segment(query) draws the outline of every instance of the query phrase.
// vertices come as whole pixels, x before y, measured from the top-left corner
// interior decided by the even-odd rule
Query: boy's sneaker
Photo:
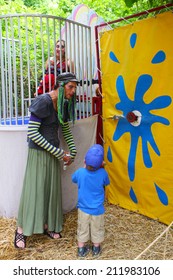
[[[81,247],[79,248],[78,246],[78,257],[84,257],[88,254],[90,249],[89,246],[83,246],[85,247]]]
[[[93,245],[92,248],[92,255],[95,256],[99,255],[101,251],[101,249],[100,245],[96,247],[96,246]]]

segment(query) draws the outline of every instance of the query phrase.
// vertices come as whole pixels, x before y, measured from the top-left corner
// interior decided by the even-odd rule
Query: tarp
[[[74,125],[71,122],[71,129],[74,139],[77,150],[77,154],[74,162],[69,166],[67,168],[65,171],[62,169],[61,177],[62,183],[62,196],[63,212],[65,213],[70,211],[76,207],[77,201],[77,185],[73,183],[72,182],[71,175],[79,168],[84,166],[84,161],[85,155],[90,146],[95,145],[96,137],[97,123],[98,115],[95,115],[90,117],[76,121]],[[62,136],[61,137],[61,144],[64,149],[64,150],[68,151],[67,145],[66,144]]]
[[[173,16],[172,12],[166,12],[154,17],[138,21],[103,33],[100,38],[103,104],[103,127],[105,143],[105,154],[106,168],[109,174],[111,182],[110,186],[107,191],[107,198],[111,203],[120,205],[121,207],[138,212],[151,218],[156,219],[168,225],[173,219],[173,146],[172,142],[173,136],[173,104],[172,100],[173,94],[172,72],[173,62],[172,33],[173,35]],[[129,118],[137,117],[133,121]]]

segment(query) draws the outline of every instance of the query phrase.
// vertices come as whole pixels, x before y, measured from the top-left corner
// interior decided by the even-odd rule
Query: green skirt
[[[33,234],[42,233],[44,232],[44,225],[47,224],[48,226],[48,230],[58,232],[62,231],[63,216],[62,205],[61,177],[60,174],[60,162],[56,158],[46,151],[39,150],[33,149],[28,149],[28,156],[21,197],[19,206],[17,226],[22,227],[24,235],[29,236]]]

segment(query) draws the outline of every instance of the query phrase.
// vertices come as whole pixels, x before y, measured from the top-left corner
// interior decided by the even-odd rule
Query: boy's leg
[[[85,213],[79,209],[78,210],[78,226],[77,231],[78,249],[78,256],[83,257],[87,255],[89,251],[89,247],[87,246],[85,246],[85,244],[90,238],[90,230],[89,226],[90,222],[90,215]]]
[[[100,243],[103,242],[104,238],[104,231],[105,233],[104,224],[104,214],[96,216],[91,216],[91,240],[93,244],[92,249],[93,256],[95,256],[99,254],[101,250],[101,248]]]

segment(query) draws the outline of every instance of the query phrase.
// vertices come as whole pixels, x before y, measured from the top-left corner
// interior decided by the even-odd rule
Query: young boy
[[[107,173],[103,167],[104,151],[102,146],[98,144],[95,144],[88,150],[85,156],[85,161],[86,167],[77,169],[72,175],[72,182],[77,184],[78,188],[78,200],[77,204],[78,212],[78,226],[77,230],[78,250],[78,257],[85,257],[89,252],[89,247],[85,244],[88,240],[92,240],[92,253],[94,257],[99,254],[101,250],[100,244],[104,239],[104,211],[105,213],[104,204],[104,187],[110,184],[109,178]]]

